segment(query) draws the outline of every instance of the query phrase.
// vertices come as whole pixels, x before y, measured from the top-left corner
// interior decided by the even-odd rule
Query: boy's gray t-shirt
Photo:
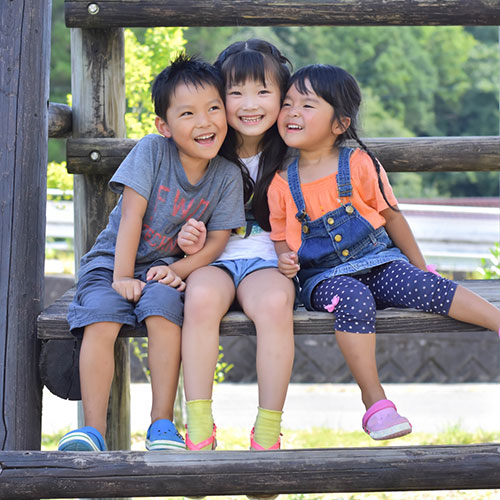
[[[218,156],[211,160],[203,177],[194,185],[190,184],[180,161],[177,148],[173,141],[156,134],[146,136],[138,142],[122,163],[108,184],[112,190],[121,194],[126,185],[148,200],[147,208],[143,220],[141,236],[136,258],[136,271],[140,272],[150,266],[154,261],[162,260],[168,265],[184,255],[177,245],[177,235],[184,223],[191,217],[205,222],[208,231],[233,229],[244,224],[243,188],[241,172],[237,166]],[[91,250],[81,258],[79,277],[92,269],[101,267],[113,269],[116,240],[121,216],[122,196],[110,215],[108,225],[100,234]]]

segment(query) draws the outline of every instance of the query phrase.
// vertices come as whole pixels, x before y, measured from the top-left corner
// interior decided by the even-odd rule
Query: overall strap
[[[305,202],[302,193],[300,185],[300,180],[298,170],[298,159],[295,159],[291,165],[287,168],[288,183],[291,194],[298,210],[296,217],[300,222],[302,222],[309,219],[309,218],[305,210]]]
[[[350,170],[350,156],[354,150],[351,148],[341,147],[339,150],[339,162],[337,176],[336,175],[338,194],[339,198],[346,198],[352,196],[352,190]]]

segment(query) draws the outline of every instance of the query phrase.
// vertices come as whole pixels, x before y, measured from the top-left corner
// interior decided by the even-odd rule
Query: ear
[[[344,133],[349,127],[351,123],[351,119],[348,117],[344,117],[339,120],[335,120],[333,124],[332,125],[332,133],[335,135],[340,135]]]
[[[170,131],[170,129],[166,121],[161,118],[157,116],[156,115],[155,121],[155,125],[157,129],[160,134],[169,139],[172,135]]]

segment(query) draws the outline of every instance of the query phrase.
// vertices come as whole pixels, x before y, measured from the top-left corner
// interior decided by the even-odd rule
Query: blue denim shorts
[[[278,268],[278,259],[265,260],[261,258],[253,258],[251,259],[219,260],[212,263],[211,265],[224,269],[232,278],[236,289],[243,279],[250,274],[261,269],[270,268]]]
[[[83,334],[83,328],[90,324],[100,322],[111,322],[123,324],[135,327],[141,325],[146,318],[152,316],[161,316],[177,325],[182,327],[184,293],[156,281],[148,281],[138,302],[134,303],[127,300],[112,288],[113,276],[113,271],[105,268],[98,268],[90,271],[79,279],[73,301],[69,307],[67,320],[70,326],[71,333],[76,336]],[[135,277],[145,281],[146,270]]]

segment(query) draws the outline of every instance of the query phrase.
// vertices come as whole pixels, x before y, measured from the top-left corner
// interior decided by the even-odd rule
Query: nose
[[[247,110],[254,109],[257,107],[257,106],[253,97],[251,96],[246,96],[243,101],[243,109]]]
[[[205,127],[209,125],[210,123],[210,119],[208,114],[206,113],[199,113],[197,121],[197,126],[200,127]]]

